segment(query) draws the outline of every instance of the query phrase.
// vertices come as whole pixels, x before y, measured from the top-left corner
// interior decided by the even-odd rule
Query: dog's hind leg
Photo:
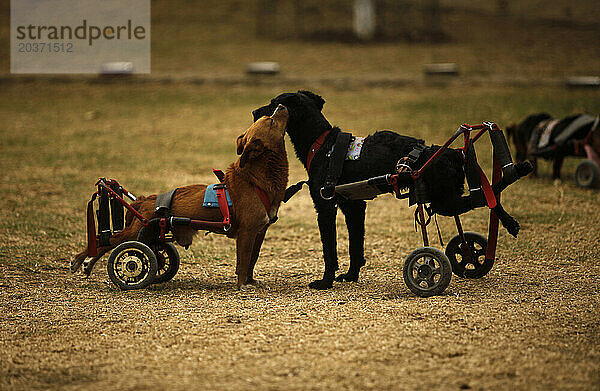
[[[498,201],[497,206],[492,209],[496,214],[502,224],[512,236],[516,238],[519,232],[520,228],[520,224],[511,216],[507,213]]]
[[[366,263],[364,257],[364,241],[365,229],[364,225],[365,219],[366,202],[362,201],[355,201],[351,202],[340,202],[339,205],[341,210],[344,215],[349,235],[349,245],[350,265],[347,273],[341,274],[336,278],[336,281],[350,281],[354,282],[358,281],[360,269]]]
[[[103,256],[109,251],[113,249],[116,245],[114,246],[106,246],[98,248],[98,255],[94,257],[84,264],[83,271],[83,272],[87,278],[90,275],[93,268],[99,259]]]
[[[98,255],[94,257],[88,262],[84,264],[83,272],[86,276],[90,275],[93,268],[97,261],[105,254],[110,251],[118,245],[126,241],[135,239],[140,228],[135,224],[126,227],[123,231],[119,232],[109,238],[110,245],[98,248]]]
[[[70,264],[70,269],[72,273],[75,273],[81,266],[85,260],[88,256],[88,248],[86,247],[85,249],[76,255],[73,259]]]
[[[323,253],[325,264],[325,269],[323,279],[314,281],[309,284],[310,288],[320,290],[332,288],[335,276],[335,272],[339,269],[337,256],[336,227],[336,215],[337,209],[333,203],[328,202],[324,204],[321,202],[320,204],[316,203],[318,216],[317,217],[323,249]]]
[[[256,238],[254,242],[252,253],[249,266],[247,279],[245,284],[258,284],[258,281],[254,279],[253,274],[254,268],[258,258],[260,254],[261,247],[268,228],[267,226],[257,234]]]
[[[552,178],[555,179],[560,179],[561,177],[561,171],[564,160],[564,156],[558,154],[554,156],[553,165],[553,171]]]
[[[520,162],[515,164],[516,173],[519,179],[531,173],[534,169],[532,164],[528,161],[523,161],[525,162]],[[495,194],[497,194],[501,192],[508,186],[506,182],[498,181],[491,186]]]
[[[464,196],[460,197],[450,197],[444,201],[431,202],[435,213],[446,216],[459,215],[480,207],[486,206],[485,198],[475,197],[474,199],[470,196]],[[499,201],[493,209],[502,224],[512,236],[517,237],[520,227],[519,223],[505,211]]]

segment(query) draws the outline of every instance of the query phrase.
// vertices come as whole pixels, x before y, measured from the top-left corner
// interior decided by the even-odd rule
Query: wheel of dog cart
[[[451,280],[452,270],[451,264],[445,254],[441,251],[432,247],[422,247],[413,251],[407,258],[404,264],[403,271],[404,280],[408,288],[416,295],[422,297],[428,297],[441,294],[448,286]]]
[[[153,284],[163,283],[171,280],[177,274],[180,264],[180,256],[174,244],[169,242],[159,242],[151,246],[156,257],[157,261],[157,267],[158,267],[156,275],[153,281]]]
[[[480,278],[486,275],[493,267],[494,261],[486,259],[487,239],[482,235],[476,232],[464,232],[464,237],[468,247],[463,244],[459,235],[454,236],[448,243],[446,247],[445,253],[449,260],[452,266],[452,270],[455,275],[466,278]]]
[[[575,181],[578,186],[584,188],[596,188],[600,183],[600,168],[597,163],[591,160],[583,160],[577,167],[575,173]]]
[[[113,250],[108,259],[108,274],[112,282],[122,290],[132,290],[145,288],[153,282],[157,272],[157,258],[153,251],[146,245],[137,241],[128,241],[119,245]]]

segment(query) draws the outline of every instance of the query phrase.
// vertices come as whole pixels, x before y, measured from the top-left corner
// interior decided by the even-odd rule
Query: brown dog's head
[[[283,145],[283,141],[289,116],[287,108],[280,104],[275,110],[271,116],[264,116],[255,121],[251,127],[238,137],[237,142],[237,154],[241,156],[238,162],[239,166],[243,167],[250,161],[257,158],[267,151],[279,151]]]

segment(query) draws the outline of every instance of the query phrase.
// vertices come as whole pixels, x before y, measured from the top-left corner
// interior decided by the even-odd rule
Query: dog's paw
[[[260,287],[263,285],[261,281],[251,278],[249,278],[244,285],[248,285],[256,287]]]
[[[512,236],[516,238],[518,234],[520,229],[520,225],[517,220],[516,220],[505,211],[499,202],[492,210],[494,211],[502,224]]]
[[[502,224],[512,236],[516,238],[520,230],[520,225],[517,220],[516,220],[505,212],[503,213],[497,213],[498,216]]]
[[[309,286],[312,289],[320,290],[324,290],[329,289],[333,287],[333,279],[325,279],[321,280],[316,280],[310,283]]]
[[[81,267],[82,262],[72,261],[71,261],[70,265],[70,269],[71,273],[76,273],[79,268]]]
[[[91,273],[92,269],[93,265],[92,267],[89,263],[85,263],[82,270],[84,275],[87,277],[89,277]]]
[[[523,161],[525,162],[516,163],[515,165],[517,173],[519,177],[523,177],[531,173],[534,169],[532,163],[528,161]]]
[[[359,278],[359,273],[356,273],[348,271],[347,273],[340,274],[340,275],[336,277],[335,281],[340,282],[345,282],[343,281],[350,282],[357,282]]]
[[[505,225],[506,224],[503,224],[508,231],[513,237],[517,238],[518,234],[520,230],[520,225],[517,220],[516,220],[511,217],[511,222]]]
[[[250,284],[244,284],[239,287],[238,290],[242,292],[253,291],[260,287],[258,285]]]

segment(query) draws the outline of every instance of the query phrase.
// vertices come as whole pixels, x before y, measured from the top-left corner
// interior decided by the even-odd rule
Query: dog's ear
[[[321,96],[317,95],[310,91],[305,90],[301,90],[297,92],[306,96],[311,99],[319,110],[322,111],[323,107],[325,103],[324,99]]]
[[[255,122],[263,116],[265,115],[266,108],[270,107],[267,105],[268,106],[263,106],[259,108],[252,111],[252,122]]]
[[[259,139],[254,139],[247,143],[242,147],[243,149],[241,156],[239,160],[239,165],[242,169],[248,161],[256,158],[261,155],[264,151],[264,146],[263,142]],[[239,152],[239,146],[238,149]]]
[[[238,136],[236,143],[237,147],[236,151],[237,155],[241,155],[243,151],[245,143],[244,136],[246,134],[240,134],[242,135]]]

